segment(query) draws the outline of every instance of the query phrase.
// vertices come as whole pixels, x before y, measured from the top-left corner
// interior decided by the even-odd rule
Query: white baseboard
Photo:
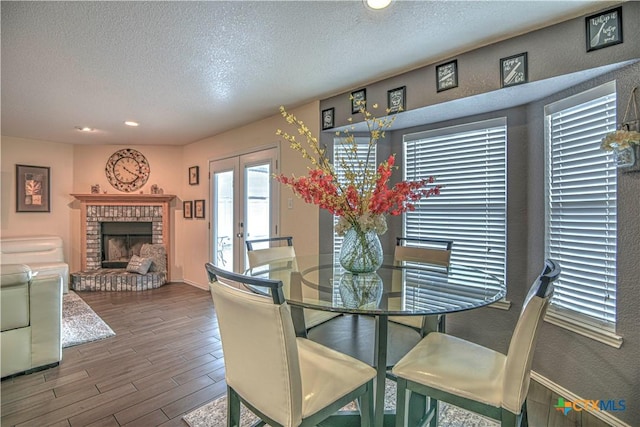
[[[569,401],[577,401],[584,400],[584,398],[580,397],[574,393],[543,376],[534,371],[531,371],[531,379],[539,383]],[[632,427],[632,426],[620,420],[609,413],[604,411],[589,411],[590,414],[613,427]]]

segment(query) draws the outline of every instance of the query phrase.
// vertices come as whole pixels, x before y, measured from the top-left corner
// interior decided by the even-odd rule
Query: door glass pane
[[[214,198],[214,250],[215,254],[214,261],[215,265],[231,271],[233,270],[233,250],[234,238],[233,240],[234,221],[233,217],[234,207],[233,191],[234,187],[233,176],[233,171],[218,172],[214,174]]]
[[[277,232],[277,225],[271,222],[277,218],[277,194],[276,181],[271,178],[277,161],[277,149],[271,148],[261,151],[210,161],[209,170],[211,175],[210,188],[212,212],[210,255],[211,262],[229,271],[242,272],[247,267],[245,239],[256,239],[274,236]]]
[[[245,196],[246,218],[245,220],[246,240],[252,240],[266,238],[270,238],[270,197],[271,172],[270,163],[255,165],[245,167],[245,179],[246,187]],[[255,246],[256,250],[262,248],[262,246]],[[269,247],[265,243],[264,248]]]

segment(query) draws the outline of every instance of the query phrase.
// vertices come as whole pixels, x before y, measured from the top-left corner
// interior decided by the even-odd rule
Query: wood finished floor
[[[58,367],[3,381],[1,388],[1,426],[185,426],[181,418],[187,412],[223,394],[226,390],[222,350],[210,292],[184,284],[173,283],[152,291],[138,292],[83,292],[79,294],[116,333],[115,337],[64,349],[62,362]]]
[[[58,427],[79,426],[105,427],[118,426],[187,426],[181,418],[184,414],[222,395],[226,390],[222,352],[214,310],[209,292],[185,284],[173,283],[155,290],[142,292],[83,292],[78,294],[117,332],[115,337],[64,349],[62,362],[58,367],[1,381],[1,426],[54,426]],[[552,408],[559,397],[536,382],[532,382],[528,402],[530,426],[535,427],[602,427],[607,425],[588,413],[572,411],[567,418]]]

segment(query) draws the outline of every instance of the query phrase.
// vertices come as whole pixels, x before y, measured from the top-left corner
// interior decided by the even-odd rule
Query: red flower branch
[[[282,136],[291,143],[291,148],[301,152],[303,156],[311,161],[312,165],[307,175],[299,177],[280,175],[275,177],[279,182],[287,186],[305,202],[315,204],[335,215],[341,217],[339,231],[353,226],[365,232],[373,226],[379,234],[387,230],[384,215],[399,215],[407,211],[415,211],[415,204],[421,199],[440,194],[441,185],[434,185],[435,180],[432,176],[416,181],[402,181],[389,188],[389,183],[395,163],[395,156],[391,155],[375,169],[369,166],[369,161],[356,161],[357,168],[351,165],[355,162],[341,161],[340,166],[345,172],[346,182],[339,182],[334,167],[328,160],[324,149],[319,148],[317,139],[311,135],[309,129],[293,115],[287,113],[281,106],[281,113],[288,123],[297,125],[299,134],[306,137],[310,150],[304,149],[294,136],[278,130],[277,134]],[[378,139],[384,136],[384,129],[389,128],[395,118],[376,119],[362,107],[361,112],[364,116],[371,135],[367,160]],[[357,152],[357,145],[353,136],[346,131],[341,143],[348,145],[347,156]],[[372,217],[381,217],[379,221],[371,221]]]

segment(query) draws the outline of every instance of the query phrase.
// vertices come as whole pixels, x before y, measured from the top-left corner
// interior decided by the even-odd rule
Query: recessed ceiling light
[[[364,0],[366,6],[372,9],[377,10],[383,9],[389,6],[390,5],[392,0]]]
[[[124,124],[128,126],[135,127],[139,126],[139,123],[134,121],[125,121]]]
[[[79,131],[86,132],[90,132],[94,131],[94,129],[89,127],[76,126],[75,129]]]

